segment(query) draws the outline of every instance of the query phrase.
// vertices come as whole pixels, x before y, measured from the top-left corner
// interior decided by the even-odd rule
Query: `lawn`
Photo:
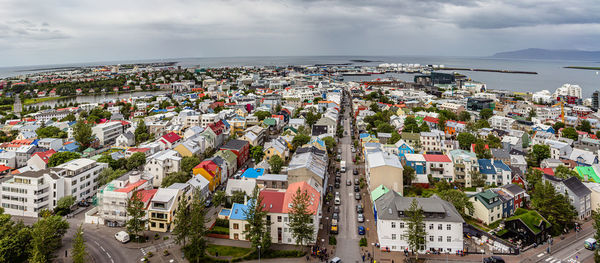
[[[466,223],[470,224],[471,225],[475,226],[485,231],[490,231],[491,229],[486,226],[482,223],[481,223],[476,220],[472,218],[467,218],[469,217],[465,218]]]
[[[28,105],[42,102],[67,98],[70,96],[61,96],[59,97],[53,97],[35,98],[29,98],[24,100],[23,105]]]
[[[209,229],[209,233],[219,234],[228,235],[229,233],[229,229],[228,227],[224,227],[215,225],[210,231]]]
[[[252,250],[251,248],[235,247],[229,246],[225,246],[209,244],[207,247],[206,252],[211,255],[216,256],[217,251],[219,256],[230,256],[234,258],[241,257],[251,252]]]

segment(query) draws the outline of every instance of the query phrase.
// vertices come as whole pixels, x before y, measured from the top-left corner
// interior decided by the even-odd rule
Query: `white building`
[[[408,242],[405,236],[408,230],[407,213],[413,200],[417,200],[419,207],[423,210],[425,217],[423,221],[427,233],[425,243],[419,250],[419,254],[428,251],[440,251],[454,253],[463,249],[463,219],[453,205],[436,197],[428,198],[403,197],[393,191],[389,191],[380,197],[374,202],[377,213],[377,232],[379,241],[382,249],[388,249],[392,251],[402,251],[408,248]]]
[[[123,126],[121,122],[105,122],[107,123],[100,124],[92,127],[92,134],[98,138],[100,145],[106,146],[107,145],[113,144],[118,136],[123,133]]]
[[[95,221],[101,224],[105,224],[111,226],[123,226],[129,218],[127,216],[127,202],[133,197],[133,193],[139,190],[145,190],[150,192],[141,194],[142,201],[146,202],[149,200],[143,200],[146,194],[155,194],[156,190],[152,189],[151,177],[147,176],[144,177],[144,173],[137,171],[132,171],[108,183],[97,195],[98,199],[97,215],[99,219]]]
[[[579,85],[567,84],[569,83],[565,84],[559,88],[553,93],[553,97],[555,98],[559,96],[568,96],[580,98],[582,97],[582,89]]]
[[[491,127],[496,129],[507,130],[511,129],[515,121],[514,119],[502,116],[497,115],[493,115],[488,121]]]
[[[180,154],[176,151],[172,150],[165,150],[156,153],[147,158],[147,161],[144,170],[149,174],[153,176],[153,185],[156,187],[160,187],[163,179],[166,175],[170,173],[177,172],[180,170],[180,163],[182,158]]]

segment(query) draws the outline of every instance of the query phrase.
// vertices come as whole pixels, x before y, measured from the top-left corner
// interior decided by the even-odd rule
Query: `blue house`
[[[395,147],[396,147],[398,151],[398,155],[400,158],[402,160],[406,153],[407,154],[414,154],[414,149],[403,140],[400,140],[395,143]]]
[[[510,217],[515,214],[514,213],[515,209],[514,208],[514,200],[511,196],[499,189],[500,190],[495,191],[498,195],[499,199],[502,204],[502,217],[505,218]]]
[[[74,142],[67,144],[60,148],[59,151],[60,152],[77,152],[78,148],[79,148],[79,144],[77,142]]]
[[[541,131],[548,132],[554,134],[556,134],[556,132],[552,126],[548,125],[537,124],[539,125],[535,125],[532,129],[534,132],[537,131]]]
[[[259,177],[260,176],[264,175],[265,171],[264,169],[260,168],[247,168],[249,169],[245,170],[241,177],[246,178],[251,178],[255,179]]]
[[[421,154],[406,154],[404,155],[405,165],[412,167],[417,175],[421,175],[426,173],[426,161],[423,155]]]
[[[512,173],[510,167],[500,160],[480,159],[478,161],[479,165],[479,169],[480,173],[486,176],[486,184],[489,185],[495,184],[496,185],[504,185],[510,183],[512,178]]]

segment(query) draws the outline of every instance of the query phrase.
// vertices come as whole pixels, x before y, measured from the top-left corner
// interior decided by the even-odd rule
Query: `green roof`
[[[585,177],[587,177],[587,180],[593,180],[593,181],[598,183],[600,182],[600,178],[596,174],[592,166],[578,166],[576,167],[575,168],[576,172],[580,175],[580,179],[585,180]]]
[[[277,122],[276,121],[274,118],[267,118],[263,120],[263,124],[270,126],[275,126]]]
[[[385,187],[384,185],[380,185],[372,191],[371,192],[371,198],[373,202],[375,201],[382,196],[390,191],[390,190]]]
[[[539,227],[544,221],[546,228],[550,228],[550,223],[535,210],[529,210],[518,208],[515,213],[515,216],[506,219],[506,221],[516,220],[518,219],[522,221],[526,226],[536,234],[542,231]]]

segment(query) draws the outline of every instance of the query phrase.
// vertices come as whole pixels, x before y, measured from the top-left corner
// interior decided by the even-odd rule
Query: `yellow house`
[[[235,111],[235,115],[236,113],[237,115],[242,117],[246,117],[248,114],[246,110],[242,108],[239,108]]]
[[[179,144],[172,149],[176,151],[183,157],[190,157],[194,155],[195,154],[201,154],[202,152],[200,146],[196,142],[189,140]]]
[[[181,198],[185,198],[181,189],[165,188],[159,188],[153,197],[148,208],[148,226],[150,231],[163,232],[168,232],[172,230],[174,226],[173,223],[175,216],[175,212]]]
[[[214,191],[219,185],[221,181],[221,168],[216,164],[209,159],[207,159],[199,164],[193,168],[193,174],[202,176],[209,181],[209,190]]]
[[[276,139],[274,140],[266,143],[264,147],[264,154],[265,152],[264,160],[269,161],[272,156],[277,155],[283,160],[286,160],[287,158],[288,149],[286,144],[288,144],[282,139]]]

